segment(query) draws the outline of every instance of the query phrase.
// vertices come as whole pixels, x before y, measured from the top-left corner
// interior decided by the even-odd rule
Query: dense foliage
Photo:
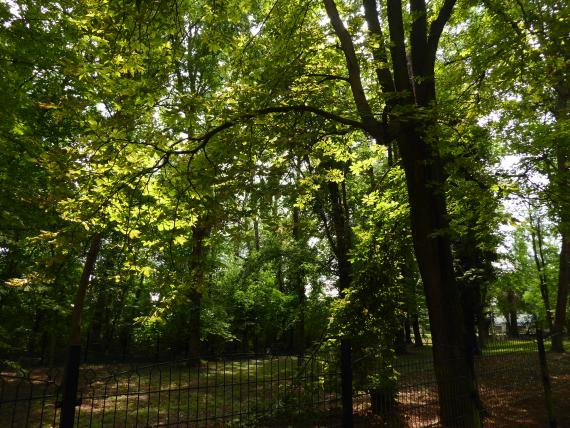
[[[394,0],[299,2],[176,0],[106,2],[102,1],[20,0],[0,4],[0,117],[0,350],[6,363],[28,356],[53,365],[68,340],[71,310],[92,236],[103,238],[81,311],[82,341],[93,355],[112,357],[136,350],[148,356],[160,348],[175,356],[241,352],[304,353],[350,339],[358,355],[371,354],[384,365],[384,381],[396,375],[389,368],[394,354],[432,334],[436,365],[444,352],[478,350],[504,320],[509,335],[523,334],[521,325],[535,315],[558,337],[567,329],[567,299],[570,268],[568,5],[558,0],[410,1],[409,8]]]

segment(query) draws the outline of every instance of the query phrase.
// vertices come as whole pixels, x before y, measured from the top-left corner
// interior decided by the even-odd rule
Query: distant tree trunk
[[[394,349],[397,355],[401,355],[406,354],[407,351],[406,346],[406,337],[405,328],[401,328],[397,331],[394,343]]]
[[[341,295],[345,294],[350,286],[352,278],[352,267],[349,258],[349,253],[352,247],[351,229],[349,222],[349,215],[348,210],[343,201],[347,199],[342,195],[345,191],[344,182],[341,189],[338,183],[330,181],[327,184],[331,206],[332,218],[333,226],[336,238],[334,251],[337,261],[338,266],[337,270],[339,278],[339,291]]]
[[[563,339],[563,332],[566,319],[568,296],[570,285],[570,172],[570,150],[568,142],[568,137],[559,137],[557,144],[557,179],[556,179],[560,202],[560,219],[559,228],[561,236],[561,247],[559,263],[559,271],[557,299],[552,342],[552,352],[564,352]],[[568,120],[569,114],[569,109],[568,102],[570,97],[569,92],[568,85],[562,85],[557,89],[558,95],[558,101],[554,112],[557,122],[561,124]]]
[[[294,290],[297,296],[298,302],[297,312],[298,314],[294,328],[293,337],[294,346],[295,350],[298,355],[303,355],[305,348],[305,306],[306,302],[305,289],[302,269],[299,263],[295,263],[292,281]],[[300,209],[297,207],[293,207],[292,230],[293,239],[296,245],[300,245],[301,235]]]
[[[552,332],[553,328],[553,323],[550,302],[546,269],[546,265],[543,252],[543,247],[542,228],[540,219],[533,219],[529,206],[529,218],[531,225],[531,235],[533,255],[539,279],[539,285],[541,296],[545,310],[547,324],[550,332]]]
[[[260,250],[260,241],[259,222],[257,215],[254,219],[253,223],[254,229],[254,241],[255,245],[254,246],[256,251],[259,252]]]
[[[407,315],[404,323],[405,339],[406,344],[411,344],[412,342],[411,323],[410,319],[411,317],[408,313]]]
[[[419,320],[417,313],[413,315],[412,320],[412,325],[414,336],[414,346],[419,347],[423,346],[423,342],[420,329]]]
[[[517,304],[518,299],[516,295],[513,290],[508,290],[507,295],[508,311],[505,316],[506,320],[507,335],[511,337],[518,337],[519,333],[517,315]]]
[[[566,232],[562,232],[562,238],[559,271],[558,292],[555,318],[553,331],[551,351],[559,353],[564,352],[563,337],[564,326],[566,322],[566,311],[570,280],[570,237]]]
[[[207,253],[205,242],[210,233],[211,229],[207,217],[203,217],[198,219],[197,223],[192,227],[192,248],[189,261],[190,281],[190,285],[187,294],[190,303],[188,321],[188,344],[189,348],[188,355],[190,365],[198,365],[200,361],[201,349],[201,308],[202,296],[205,286],[205,268]]]

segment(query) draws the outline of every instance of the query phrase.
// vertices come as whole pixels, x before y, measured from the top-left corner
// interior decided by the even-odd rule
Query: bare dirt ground
[[[540,428],[549,426],[543,387],[537,353],[519,353],[506,355],[488,356],[477,362],[480,396],[485,412],[484,426],[502,428],[523,427]],[[439,427],[437,393],[435,381],[427,372],[420,375],[414,374],[409,379],[403,378],[396,409],[392,414],[381,417],[371,415],[366,396],[360,397],[356,404],[359,416],[354,423],[358,426],[414,427]],[[551,381],[554,415],[559,427],[570,427],[570,353],[564,354],[548,354],[548,362]]]

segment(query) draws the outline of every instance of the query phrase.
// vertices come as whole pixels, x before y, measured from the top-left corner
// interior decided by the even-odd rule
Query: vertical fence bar
[[[351,352],[351,344],[349,339],[341,339],[341,380],[342,402],[342,422],[343,428],[353,428],[353,404],[352,375]]]
[[[552,397],[552,393],[549,374],[544,343],[543,332],[541,327],[537,326],[536,331],[537,342],[540,367],[543,386],[544,388],[545,400],[550,428],[557,428],[557,423],[554,414]]]

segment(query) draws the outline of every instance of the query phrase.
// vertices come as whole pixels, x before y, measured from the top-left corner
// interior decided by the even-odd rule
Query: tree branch
[[[279,106],[269,107],[242,114],[234,119],[229,120],[213,128],[202,136],[183,138],[176,141],[170,147],[174,147],[184,141],[193,141],[200,143],[196,146],[186,150],[171,150],[169,153],[176,155],[182,155],[187,154],[194,155],[204,148],[213,137],[225,130],[245,121],[261,116],[274,113],[285,113],[289,112],[312,113],[330,120],[358,129],[360,129],[368,133],[374,132],[369,128],[364,123],[329,112],[316,107],[305,105],[294,105],[292,106]]]
[[[350,81],[348,77],[334,75],[322,73],[310,73],[312,74],[307,74],[307,77],[320,77],[322,78],[321,82],[329,80],[341,80],[350,83]]]
[[[430,67],[431,62],[429,52],[427,48],[427,40],[428,36],[427,31],[427,10],[425,0],[410,0],[410,8],[413,20],[411,26],[410,38],[411,60],[412,73],[414,80],[414,94],[418,105],[427,106],[431,100],[430,89],[435,88],[433,84],[433,67]]]
[[[388,60],[385,40],[379,20],[376,0],[363,0],[363,4],[365,13],[365,18],[370,32],[373,38],[373,42],[378,43],[378,47],[372,49],[372,53],[375,61],[377,64],[376,72],[378,81],[383,92],[386,93],[395,92],[394,84],[391,73],[388,66]]]
[[[408,92],[411,96],[412,90],[407,65],[405,46],[405,37],[402,13],[402,7],[401,0],[387,0],[387,10],[391,44],[390,48],[393,66],[393,75],[395,87],[398,92]]]
[[[339,40],[345,57],[349,77],[349,81],[358,113],[369,131],[373,131],[373,135],[377,135],[380,131],[380,127],[374,116],[365,94],[362,83],[360,69],[354,46],[352,39],[340,17],[339,13],[334,0],[324,0],[325,9],[332,25],[335,33]]]
[[[438,14],[437,18],[431,23],[429,33],[427,44],[427,49],[429,56],[430,60],[435,64],[435,58],[437,49],[441,35],[446,24],[449,20],[451,16],[454,7],[457,0],[445,0],[445,1]]]

